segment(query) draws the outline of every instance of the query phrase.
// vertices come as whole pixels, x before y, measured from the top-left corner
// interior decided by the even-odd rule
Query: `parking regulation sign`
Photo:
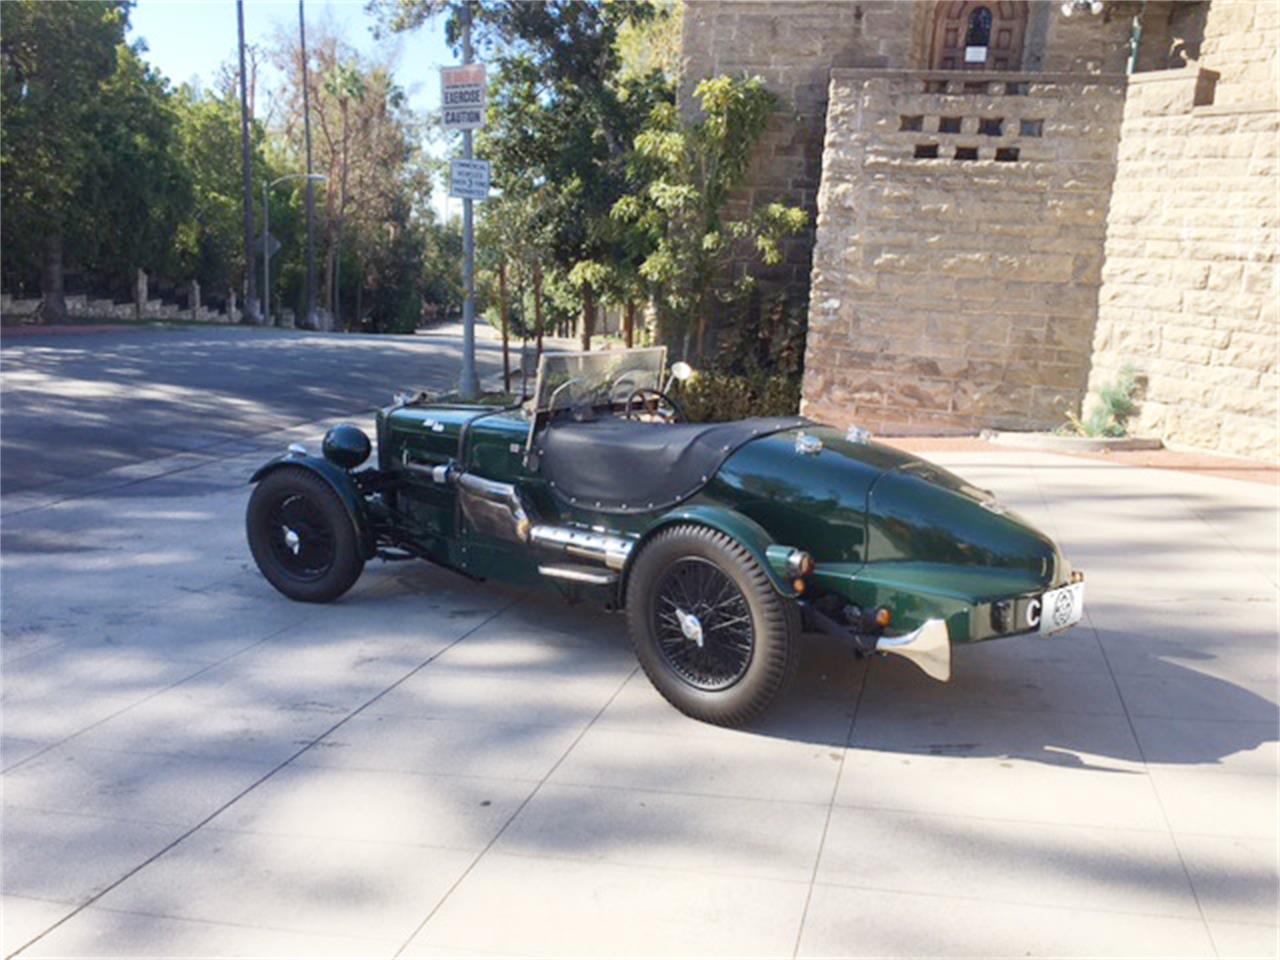
[[[452,159],[450,163],[450,182],[449,195],[454,198],[476,200],[486,200],[490,189],[490,162],[481,160]]]
[[[461,65],[441,68],[442,89],[441,106],[442,127],[446,130],[468,130],[485,126],[486,100],[486,69],[484,64]]]

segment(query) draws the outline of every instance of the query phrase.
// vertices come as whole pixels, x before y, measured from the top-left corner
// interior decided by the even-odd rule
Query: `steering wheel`
[[[662,391],[654,388],[642,387],[632,391],[627,398],[623,414],[624,418],[631,419],[633,403],[639,397],[641,401],[640,409],[644,410],[648,402],[652,402],[652,408],[647,411],[659,417],[666,423],[677,423],[685,420],[684,410],[679,403]],[[660,405],[665,403],[667,409],[663,409]],[[646,401],[647,396],[650,400]]]

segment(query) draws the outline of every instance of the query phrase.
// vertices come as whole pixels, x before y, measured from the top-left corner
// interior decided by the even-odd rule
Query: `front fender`
[[[799,596],[787,578],[781,575],[769,558],[768,551],[775,541],[762,526],[737,511],[711,505],[693,505],[675,509],[665,515],[652,527],[647,530],[642,538],[630,552],[620,580],[625,588],[631,564],[647,542],[663,530],[682,523],[690,523],[708,527],[724,534],[743,546],[749,552],[764,571],[775,589],[782,596],[793,599]],[[619,604],[625,602],[625,596],[619,596]]]
[[[339,498],[352,522],[364,559],[371,559],[376,551],[375,541],[364,500],[355,482],[349,473],[327,460],[316,457],[287,454],[275,458],[256,470],[249,482],[255,484],[278,470],[292,468],[307,470],[325,481]]]

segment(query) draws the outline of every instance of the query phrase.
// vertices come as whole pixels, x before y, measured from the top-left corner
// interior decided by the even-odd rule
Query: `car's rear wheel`
[[[702,526],[683,525],[660,532],[637,556],[627,582],[627,609],[630,637],[639,661],[653,685],[673,706],[695,719],[727,726],[743,725],[761,714],[789,683],[796,669],[798,622],[793,604],[778,594],[751,553],[727,535]]]
[[[284,468],[273,471],[258,484],[250,499],[245,520],[251,552],[263,576],[284,595],[303,602],[328,602],[342,595],[354,584],[364,567],[354,526],[340,499],[323,479],[301,468]]]

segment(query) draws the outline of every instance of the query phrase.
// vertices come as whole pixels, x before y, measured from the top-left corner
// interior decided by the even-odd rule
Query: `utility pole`
[[[239,79],[241,106],[241,134],[243,209],[243,250],[245,262],[245,317],[256,324],[259,319],[254,267],[252,174],[249,129],[243,0],[237,0]]]
[[[314,216],[314,179],[312,175],[312,150],[309,114],[309,92],[307,52],[305,31],[304,0],[299,0],[298,7],[301,54],[302,83],[304,106],[304,132],[307,181],[306,186],[306,288],[304,301],[304,326],[309,328],[315,325],[315,270],[313,228]]]
[[[463,199],[463,238],[464,252],[463,275],[465,294],[463,316],[463,353],[459,392],[462,400],[474,400],[479,392],[475,355],[474,247],[473,204],[472,199]],[[463,0],[461,7],[463,60],[464,66],[473,62],[473,52],[471,37],[471,12],[469,0]],[[463,131],[463,155],[466,160],[473,159],[473,137],[470,128]]]

